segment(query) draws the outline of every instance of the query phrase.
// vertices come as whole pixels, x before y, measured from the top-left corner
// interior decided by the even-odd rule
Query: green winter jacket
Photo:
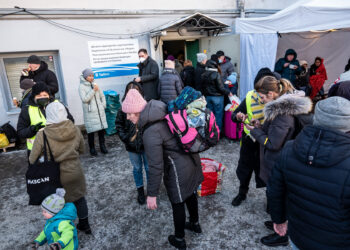
[[[35,240],[35,242],[38,242],[40,246],[46,243],[51,244],[57,242],[62,246],[62,250],[78,250],[78,242],[77,231],[75,227],[73,222],[77,216],[76,206],[72,203],[66,203],[63,209],[53,217],[47,220],[44,230],[40,234]]]

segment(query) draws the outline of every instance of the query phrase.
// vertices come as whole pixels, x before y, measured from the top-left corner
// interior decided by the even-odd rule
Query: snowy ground
[[[136,200],[136,192],[132,174],[132,168],[124,147],[115,135],[107,139],[109,154],[104,158],[100,153],[99,157],[91,158],[87,153],[81,158],[87,181],[88,189],[87,199],[88,203],[93,236],[89,236],[79,233],[80,249],[172,249],[167,241],[167,235],[173,234],[172,211],[163,186],[158,202],[158,209],[154,211],[147,210],[145,205],[140,207]],[[200,222],[204,233],[200,235],[186,231],[186,241],[189,249],[269,249],[260,243],[260,238],[271,232],[262,225],[268,217],[265,211],[265,189],[256,190],[253,182],[247,200],[237,208],[232,206],[231,202],[238,189],[238,181],[235,174],[239,153],[239,143],[224,139],[215,147],[202,154],[201,157],[209,157],[220,161],[228,167],[224,175],[222,193],[206,197],[199,198],[199,206]],[[39,207],[28,206],[24,175],[26,170],[26,151],[21,150],[0,155],[0,249],[29,249],[29,244],[43,228],[45,221],[41,215]],[[288,246],[274,249],[289,249]]]

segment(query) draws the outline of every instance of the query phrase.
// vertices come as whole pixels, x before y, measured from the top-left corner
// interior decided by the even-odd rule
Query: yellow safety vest
[[[42,122],[42,125],[46,126],[46,118],[42,113],[39,107],[35,106],[28,105],[28,111],[30,119],[30,125],[35,125],[41,122]],[[36,136],[31,137],[33,138],[28,138],[27,141],[27,148],[28,150],[32,150],[33,144]],[[53,101],[56,102],[58,102],[58,100]]]
[[[261,102],[257,92],[254,90],[252,90],[248,92],[246,96],[246,105],[248,118],[244,121],[244,123],[249,124],[252,119],[259,120],[262,125],[264,122],[264,114],[263,112],[264,106]],[[250,131],[244,126],[244,130],[247,135],[250,135]]]

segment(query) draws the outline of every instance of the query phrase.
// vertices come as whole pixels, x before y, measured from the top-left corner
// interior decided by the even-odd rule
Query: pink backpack
[[[219,136],[220,132],[218,127],[216,123],[214,114],[207,108],[205,111],[205,119],[206,123],[205,128],[205,137],[201,136],[196,128],[189,127],[187,120],[187,115],[186,110],[175,110],[167,115],[165,117],[168,123],[171,132],[176,136],[184,151],[188,153],[199,153],[204,151],[217,144],[219,140]]]

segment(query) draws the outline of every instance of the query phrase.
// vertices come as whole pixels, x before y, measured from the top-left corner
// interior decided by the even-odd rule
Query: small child
[[[75,227],[73,222],[77,217],[77,213],[75,205],[72,203],[65,203],[64,196],[66,191],[62,188],[58,188],[55,193],[45,198],[41,205],[42,209],[42,214],[47,220],[44,229],[31,245],[32,249],[37,249],[41,246],[47,242],[50,246],[50,250],[74,250],[78,249],[78,244],[77,231]]]

